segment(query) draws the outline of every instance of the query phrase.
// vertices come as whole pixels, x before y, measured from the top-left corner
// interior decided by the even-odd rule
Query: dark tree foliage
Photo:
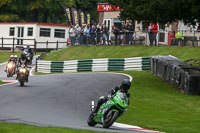
[[[67,23],[64,11],[62,6],[74,7],[75,8],[84,10],[90,13],[93,20],[98,20],[97,3],[105,0],[0,0],[0,11],[1,9],[0,16],[0,22],[35,22],[50,23],[54,23],[67,24]]]
[[[200,0],[106,0],[108,3],[113,4],[119,6],[122,10],[119,16],[123,19],[127,19],[140,21],[149,22],[154,22],[154,23],[158,22],[162,24],[164,24],[172,22],[178,20],[182,20],[186,23],[196,24],[194,23],[199,22],[200,22]]]

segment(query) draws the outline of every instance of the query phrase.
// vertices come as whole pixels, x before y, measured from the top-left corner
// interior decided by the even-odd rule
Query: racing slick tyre
[[[106,128],[110,128],[108,127],[113,126],[111,125],[115,122],[119,115],[119,113],[112,110],[110,110],[104,119],[103,127]]]
[[[87,121],[87,122],[89,126],[95,126],[97,124],[93,119],[94,115],[93,117],[93,113],[92,115],[91,113]]]

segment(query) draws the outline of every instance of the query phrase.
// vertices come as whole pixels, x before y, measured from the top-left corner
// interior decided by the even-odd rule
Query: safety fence
[[[161,78],[168,82],[175,87],[182,90],[183,92],[187,94],[200,95],[200,69],[194,67],[174,57],[166,56],[153,56],[151,59],[151,72]]]
[[[94,71],[115,71],[134,70],[139,70],[137,71],[146,70],[150,70],[150,64],[151,66],[150,59],[152,57],[137,57],[133,58],[109,58],[97,59],[79,60],[61,61],[52,61],[36,60],[36,70],[37,72],[48,73],[56,73],[71,72],[75,72]]]

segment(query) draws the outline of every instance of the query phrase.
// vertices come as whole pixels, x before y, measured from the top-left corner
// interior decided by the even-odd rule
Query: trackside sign
[[[97,6],[97,10],[98,12],[105,11],[120,11],[120,8],[116,6],[107,4],[101,4]]]

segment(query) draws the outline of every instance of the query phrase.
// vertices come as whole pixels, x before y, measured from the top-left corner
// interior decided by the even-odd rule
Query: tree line
[[[98,15],[97,11],[96,10],[97,6],[97,2],[102,2],[105,0],[98,1],[100,0],[86,0],[88,1],[82,0],[0,0],[0,22],[33,22],[52,23],[67,24],[67,23],[64,11],[63,6],[73,7],[79,9],[85,10],[92,14],[91,15],[91,16],[93,20],[97,21]]]
[[[200,0],[0,0],[0,22],[36,22],[49,23],[53,23],[68,24],[65,18],[65,14],[62,6],[66,6],[84,10],[90,13],[93,21],[98,21],[97,2],[107,2],[114,5],[118,6],[122,9],[120,13],[120,18],[124,20],[134,20],[141,21],[149,23],[150,22],[164,24],[173,22],[177,20],[182,20],[186,23],[196,24],[195,23],[200,21]]]

